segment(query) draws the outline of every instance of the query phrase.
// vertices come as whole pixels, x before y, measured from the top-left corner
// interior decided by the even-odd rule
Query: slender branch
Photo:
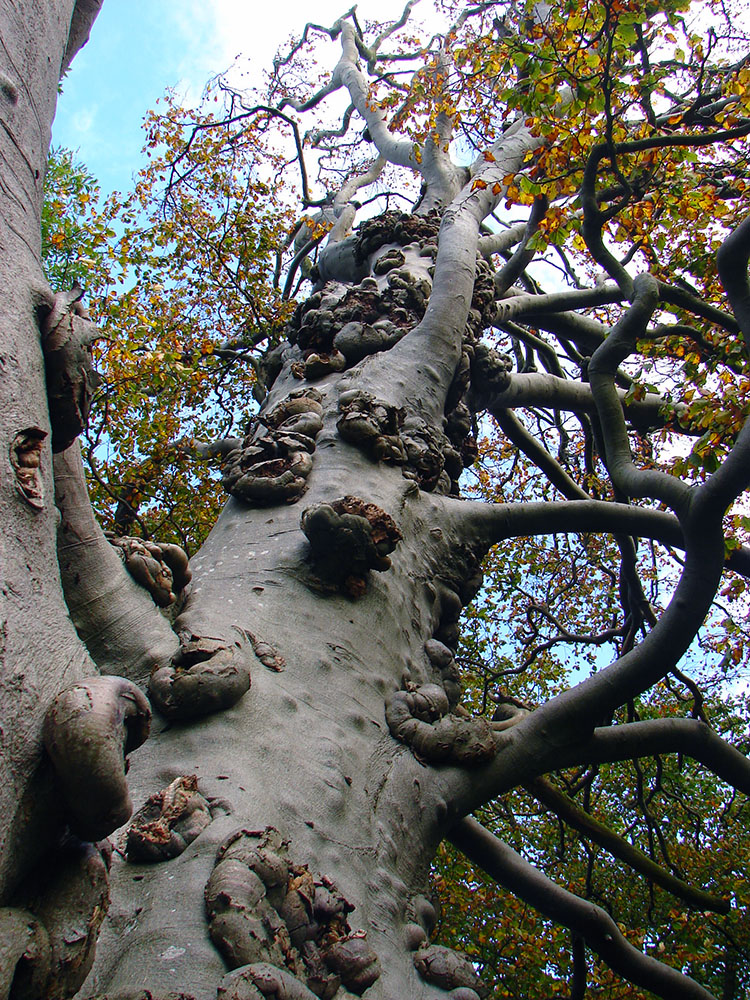
[[[720,517],[740,494],[750,487],[750,421],[746,421],[729,454],[716,471],[703,483],[695,487],[691,513],[694,518],[713,517]]]
[[[629,200],[629,195],[624,196],[621,202],[603,211],[599,207],[596,189],[596,181],[601,160],[608,157],[615,168],[617,155],[641,152],[661,148],[687,147],[691,148],[707,146],[746,136],[750,133],[750,124],[744,124],[735,128],[705,133],[671,134],[618,143],[601,143],[593,147],[587,160],[580,192],[583,214],[582,234],[593,257],[616,281],[627,297],[631,297],[633,290],[633,280],[624,267],[605,246],[603,239],[603,226],[606,220],[614,216]]]
[[[603,847],[611,854],[694,908],[727,914],[730,908],[730,900],[721,898],[692,886],[671,874],[641,851],[584,810],[546,779],[538,778],[524,785],[534,797],[579,833]]]
[[[628,981],[651,991],[665,1000],[714,1000],[711,994],[692,979],[634,948],[625,938],[614,921],[604,910],[564,889],[544,875],[503,842],[495,837],[472,818],[464,818],[451,830],[450,839],[465,855],[504,887],[540,912],[544,916],[578,933],[592,950],[614,971]]]
[[[498,297],[514,284],[534,257],[536,251],[527,249],[528,243],[536,232],[540,223],[546,214],[548,206],[548,199],[543,196],[535,199],[530,212],[523,239],[513,255],[497,273],[494,278],[495,290]]]
[[[386,164],[385,158],[380,154],[360,173],[356,173],[349,176],[335,196],[333,206],[336,213],[343,209],[360,189],[373,183],[380,177]]]
[[[339,128],[309,130],[305,135],[305,140],[310,142],[312,148],[317,148],[324,140],[344,137],[349,129],[351,118],[355,110],[354,106],[350,104],[342,115]]]
[[[686,289],[660,281],[658,283],[660,299],[664,302],[692,313],[717,325],[731,333],[740,333],[739,325],[732,315],[703,300]]]
[[[351,16],[357,7],[351,7],[342,17],[337,19],[331,28],[312,22],[306,23],[298,41],[293,44],[288,52],[283,56],[277,54],[273,61],[274,71],[278,71],[279,68],[292,62],[293,59],[297,52],[307,43],[309,30],[313,30],[326,35],[333,41],[339,36],[341,29],[341,25],[344,19]]]
[[[398,30],[405,25],[409,18],[413,8],[420,0],[407,0],[401,15],[399,19],[391,23],[380,32],[374,42],[369,48],[373,61],[376,57],[382,43]]]
[[[552,484],[568,499],[590,500],[591,498],[568,474],[565,470],[544,447],[539,440],[530,434],[510,410],[493,407],[490,412],[505,435],[514,444],[544,473]]]

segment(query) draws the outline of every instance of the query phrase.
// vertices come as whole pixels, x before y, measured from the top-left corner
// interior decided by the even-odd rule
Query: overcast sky
[[[98,180],[104,193],[128,188],[141,159],[143,116],[169,86],[196,100],[210,77],[229,68],[239,55],[245,58],[251,75],[260,81],[276,50],[291,33],[298,33],[308,19],[328,25],[349,8],[349,0],[279,0],[257,3],[252,0],[106,0],[87,46],[78,54],[64,83],[53,131],[53,144],[77,150],[80,158]],[[360,18],[394,19],[400,16],[405,0],[362,0],[357,12]],[[431,0],[421,0],[427,9]]]

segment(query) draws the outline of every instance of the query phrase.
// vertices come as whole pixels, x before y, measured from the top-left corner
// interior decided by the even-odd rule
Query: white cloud
[[[79,110],[72,116],[71,125],[73,130],[79,137],[82,140],[88,137],[94,126],[98,109],[98,105],[89,105],[88,107]]]

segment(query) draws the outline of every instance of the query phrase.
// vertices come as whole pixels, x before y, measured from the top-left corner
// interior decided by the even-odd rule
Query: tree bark
[[[61,690],[94,670],[90,660],[71,623],[62,593],[55,554],[58,515],[54,500],[49,423],[39,322],[52,306],[52,295],[42,275],[40,225],[44,178],[60,74],[87,36],[99,4],[77,5],[71,0],[23,6],[3,0],[0,11],[3,35],[0,59],[0,152],[4,168],[0,190],[0,373],[0,462],[0,521],[3,541],[2,640],[0,644],[0,754],[5,774],[0,790],[0,898],[5,898],[60,832],[59,806],[49,787],[49,775],[41,754],[41,721],[50,703]]]

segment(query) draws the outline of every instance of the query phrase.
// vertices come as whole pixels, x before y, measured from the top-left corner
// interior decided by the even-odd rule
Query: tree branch
[[[549,781],[541,777],[526,783],[524,787],[539,801],[575,830],[604,848],[611,854],[694,908],[701,910],[709,910],[723,914],[729,912],[731,902],[692,886],[671,874],[641,851],[577,805],[574,801],[564,794]]]
[[[700,720],[691,718],[662,718],[597,728],[586,742],[562,751],[556,769],[582,763],[608,763],[667,753],[679,753],[690,757],[709,769],[721,779],[745,794],[750,796],[750,759],[720,737],[716,731]]]
[[[544,373],[512,374],[508,387],[495,395],[486,408],[491,412],[497,409],[507,409],[517,407],[537,407],[591,414],[597,412],[594,395],[589,384]],[[643,399],[632,399],[625,402],[626,393],[624,389],[613,388],[622,412],[638,427],[658,428],[664,426],[667,422],[661,411],[666,402],[659,394],[647,393]]]
[[[565,291],[534,295],[513,295],[498,302],[495,323],[501,326],[506,320],[515,319],[532,314],[535,316],[572,310],[583,307],[591,307],[623,301],[624,296],[620,288],[611,283],[606,283],[598,287],[587,289],[572,289]]]
[[[545,876],[503,842],[495,837],[472,818],[465,818],[451,830],[450,839],[465,855],[504,887],[550,919],[580,934],[592,950],[614,971],[628,981],[651,991],[665,1000],[714,1000],[711,994],[693,980],[676,970],[637,950],[624,937],[614,921],[604,910],[564,889]]]
[[[502,231],[485,235],[479,238],[477,248],[484,257],[489,258],[494,254],[508,251],[524,237],[527,223],[522,222]]]
[[[539,440],[530,434],[510,410],[493,407],[490,412],[507,438],[533,462],[547,477],[550,482],[568,499],[588,500],[592,498],[568,475],[565,470],[544,447]]]
[[[527,249],[528,243],[536,232],[548,209],[548,199],[544,196],[536,198],[532,206],[526,226],[523,239],[512,256],[496,274],[494,279],[496,295],[500,296],[518,280],[535,255],[536,251]]]
[[[461,534],[479,549],[487,550],[494,544],[526,534],[551,534],[569,532],[584,534],[591,532],[623,533],[638,537],[652,538],[668,546],[684,550],[686,542],[678,519],[670,513],[654,509],[591,499],[549,502],[537,502],[506,504],[492,504],[476,501],[441,497],[439,501],[448,520],[455,522]],[[743,546],[726,557],[726,567],[744,576],[750,576],[750,547]]]
[[[717,265],[720,277],[743,336],[747,355],[750,356],[750,280],[748,276],[748,262],[750,258],[750,214],[724,241],[717,254]]]
[[[615,486],[629,497],[646,497],[660,500],[679,513],[685,509],[689,495],[689,487],[677,478],[657,470],[637,468],[633,461],[624,418],[623,410],[614,381],[617,368],[634,351],[636,338],[643,332],[658,303],[658,284],[649,274],[640,274],[633,283],[633,302],[592,357],[587,371],[601,426],[604,441],[607,467]]]
[[[353,105],[367,125],[372,140],[381,155],[389,162],[421,172],[414,144],[408,141],[396,140],[388,129],[385,116],[370,104],[367,82],[362,72],[358,67],[358,54],[356,40],[356,29],[351,23],[345,22],[341,24],[341,36],[342,54],[331,79],[331,88],[343,85],[348,91]]]
[[[476,268],[476,249],[480,223],[494,208],[506,189],[502,179],[520,169],[526,152],[534,148],[538,141],[521,122],[508,129],[493,147],[493,156],[465,187],[444,212],[439,238],[432,293],[425,313],[420,323],[384,355],[376,355],[369,359],[360,379],[362,387],[377,393],[381,368],[388,370],[388,382],[398,382],[398,405],[405,405],[442,427],[445,401],[461,352],[461,344],[473,293]],[[394,372],[402,373],[395,381]]]

